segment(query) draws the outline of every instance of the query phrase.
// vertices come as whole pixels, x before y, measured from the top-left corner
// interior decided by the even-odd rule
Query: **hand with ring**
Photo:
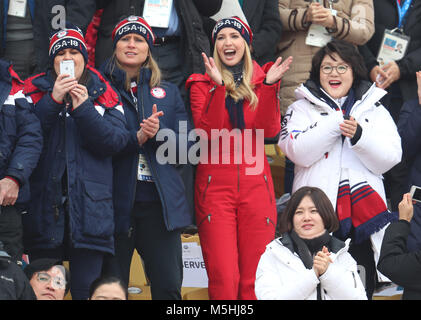
[[[73,109],[75,109],[88,99],[88,94],[87,89],[84,85],[78,84],[73,88],[73,89],[69,91],[70,95],[72,99],[72,103]]]

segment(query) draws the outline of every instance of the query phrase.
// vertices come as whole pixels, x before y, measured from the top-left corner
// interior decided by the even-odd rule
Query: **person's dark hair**
[[[336,231],[339,227],[339,222],[336,214],[330,200],[324,192],[320,189],[316,187],[311,187],[305,186],[295,191],[288,202],[286,207],[281,217],[280,229],[280,233],[290,232],[293,228],[293,218],[295,214],[297,208],[305,196],[309,196],[312,200],[320,215],[323,221],[325,228],[328,232],[332,232]]]
[[[310,73],[310,79],[314,81],[315,83],[320,84],[320,68],[323,60],[326,55],[328,55],[335,60],[333,56],[334,53],[338,54],[352,69],[354,79],[353,86],[357,86],[361,80],[368,80],[367,70],[365,64],[364,60],[358,50],[356,46],[348,42],[341,40],[334,39],[326,45],[319,50],[314,56],[312,60],[312,67]]]
[[[58,265],[63,266],[65,273],[66,286],[65,291],[65,296],[68,292],[70,287],[70,272],[63,265],[61,260],[55,259],[45,258],[41,258],[33,261],[28,264],[23,270],[29,281],[36,272],[46,271],[50,270],[53,266]]]
[[[111,284],[116,283],[120,286],[123,291],[125,295],[126,301],[128,298],[128,290],[127,286],[120,278],[112,276],[106,276],[104,277],[100,277],[93,281],[90,287],[89,292],[89,299],[92,299],[92,297],[94,293],[97,289],[99,287],[106,284]]]

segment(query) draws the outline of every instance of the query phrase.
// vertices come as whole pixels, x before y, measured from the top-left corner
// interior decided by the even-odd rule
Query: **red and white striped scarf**
[[[336,209],[340,224],[339,230],[335,232],[335,236],[341,239],[345,239],[351,236],[352,229],[354,232],[354,240],[357,244],[362,242],[369,238],[371,234],[375,233],[381,229],[388,223],[397,220],[397,214],[393,213],[388,210],[384,201],[381,197],[368,183],[363,176],[358,171],[347,169],[342,169],[338,192],[337,203]]]

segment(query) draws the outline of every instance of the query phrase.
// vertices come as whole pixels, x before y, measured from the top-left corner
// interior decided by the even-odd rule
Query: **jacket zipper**
[[[209,100],[209,101],[206,108],[206,113],[207,113],[211,102],[215,93],[216,85],[208,92],[212,92],[211,97]]]
[[[237,183],[238,181],[237,186],[237,191],[240,192],[240,166],[241,165],[237,164]]]
[[[162,190],[155,167],[153,166],[148,153],[147,153],[145,148],[145,154],[148,164],[148,166],[152,169],[153,173],[153,181],[155,182],[161,202],[165,224],[168,230],[170,230],[168,223],[168,212],[167,208],[166,203],[164,200],[164,198]],[[145,119],[143,93],[141,89],[140,92],[140,96],[142,112],[142,118]],[[142,82],[143,84],[143,78],[142,80],[141,84]]]
[[[264,174],[263,176],[265,181],[266,187],[269,195],[270,201],[270,203],[273,203],[272,195],[270,191],[270,188],[269,188],[267,176]]]
[[[357,284],[354,272],[351,272],[353,277],[354,283],[354,288],[357,288]]]
[[[65,109],[64,114],[64,148],[66,159],[67,187],[67,194],[68,208],[67,212],[68,216],[69,234],[70,242],[73,245],[72,233],[71,218],[70,219],[71,214],[70,210],[71,206],[70,191],[70,180],[69,169],[68,160],[67,145],[66,141],[67,125],[67,109]],[[64,208],[64,214],[66,214],[66,208]]]
[[[132,195],[131,208],[133,209],[135,203],[137,184],[137,175],[139,163],[139,156],[138,154],[136,163],[135,164],[136,169],[135,170],[136,173],[134,177],[134,186]],[[136,101],[136,105],[133,100],[129,98],[125,91],[123,89],[122,93],[122,97],[123,95],[127,101],[135,108],[139,124],[141,121],[139,114],[138,105],[139,102],[137,98]],[[128,232],[128,238],[131,238],[133,231],[133,226],[130,226]]]
[[[207,191],[211,181],[211,175],[209,175],[208,178],[207,184],[204,191],[203,195],[202,200],[205,201]]]
[[[273,220],[268,217],[266,217],[266,223],[268,226],[270,222],[274,227],[276,227],[273,221]]]

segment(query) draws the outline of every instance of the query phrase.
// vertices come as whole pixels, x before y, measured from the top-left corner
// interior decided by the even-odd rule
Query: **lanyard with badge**
[[[398,10],[399,18],[399,23],[397,28],[391,30],[387,29],[385,30],[379,51],[377,58],[377,60],[380,66],[381,67],[387,64],[392,61],[396,61],[402,59],[406,52],[410,39],[410,37],[404,34],[403,29],[404,24],[410,8],[412,0],[406,0],[402,6],[400,5],[398,0],[396,0]]]
[[[23,18],[25,18],[26,14],[26,12],[27,0],[10,0],[9,5],[8,11],[8,15]]]
[[[137,179],[138,181],[149,182],[153,182],[153,177],[148,164],[144,151],[143,147],[141,147],[139,153],[138,167],[137,174]],[[134,95],[133,90],[134,87],[137,87],[137,83],[133,82],[131,84],[131,88],[130,92],[133,100],[136,106],[138,106],[137,102],[138,100],[136,96]],[[145,118],[144,114],[143,105],[142,107],[142,116],[143,120]],[[137,109],[138,113],[139,115],[139,109],[138,111]],[[140,120],[140,116],[138,119]]]
[[[329,33],[324,26],[313,23],[312,23],[309,29],[306,39],[306,45],[319,47],[323,47],[332,40],[332,36]],[[329,7],[333,16],[336,16],[337,12],[333,7],[333,0],[329,0]],[[313,1],[316,2],[321,3],[321,0],[316,0],[318,1]]]
[[[173,4],[173,0],[145,0],[144,4],[143,15],[144,19],[146,20],[151,27],[168,28],[169,26],[171,12]]]

